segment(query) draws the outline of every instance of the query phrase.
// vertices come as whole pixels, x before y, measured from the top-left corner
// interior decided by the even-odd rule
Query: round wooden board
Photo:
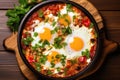
[[[35,75],[34,74],[25,64],[21,58],[19,52],[18,53],[17,40],[17,33],[13,33],[11,36],[5,39],[4,44],[6,48],[6,49],[13,50],[15,51],[16,55],[16,56],[18,63],[19,66],[21,71],[25,77],[29,80],[38,80],[37,76]],[[104,60],[108,53],[112,52],[116,50],[118,45],[117,44],[116,42],[110,41],[106,39],[104,31],[101,33],[102,38],[103,39],[101,39],[103,43],[103,47],[101,55],[101,59],[99,59],[96,63],[92,68],[93,69],[91,69],[87,72],[78,78],[77,80],[81,79],[90,75],[97,71],[100,67],[104,61]],[[103,27],[103,23],[102,20],[103,22],[102,18],[97,10],[89,1],[85,0],[70,0],[73,1],[79,4],[88,10],[92,15],[96,21],[98,25],[100,31]]]

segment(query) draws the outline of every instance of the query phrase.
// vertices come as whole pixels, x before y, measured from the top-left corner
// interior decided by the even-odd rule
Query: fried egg
[[[50,69],[51,68],[55,68],[53,69],[58,68],[63,68],[63,66],[61,62],[61,59],[56,56],[61,55],[65,55],[66,57],[66,54],[64,53],[66,53],[64,49],[58,49],[52,48],[51,50],[47,51],[44,52],[45,55],[47,55],[47,60],[44,66],[46,68]],[[52,66],[51,62],[52,63],[55,65],[52,67],[50,66]],[[65,59],[65,61],[66,61],[66,60]]]
[[[42,22],[40,23],[35,27],[33,32],[31,32],[32,38],[34,39],[31,44],[33,46],[35,46],[35,44],[39,44],[39,41],[42,40],[46,40],[50,42],[50,43],[53,42],[53,41],[56,36],[56,34],[51,34],[51,30],[55,29],[50,25],[52,24],[49,23]],[[38,35],[36,36],[33,35],[36,33],[38,33]]]
[[[82,28],[73,28],[72,30],[72,34],[67,36],[65,42],[68,44],[65,49],[67,53],[67,59],[73,59],[77,57],[81,56],[81,52],[85,50],[86,49],[90,50],[91,45],[90,44],[91,34],[90,36],[90,32],[92,31],[88,30],[89,29],[84,26],[80,27]]]

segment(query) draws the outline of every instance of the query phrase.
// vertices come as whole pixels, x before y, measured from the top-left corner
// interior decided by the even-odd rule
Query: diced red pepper
[[[31,55],[29,55],[28,58],[28,62],[32,63],[35,62],[34,57]]]
[[[86,63],[87,59],[86,56],[80,56],[78,59],[79,62],[82,63]]]
[[[89,18],[88,17],[84,17],[86,18],[83,18],[82,23],[84,26],[89,27],[91,22]]]

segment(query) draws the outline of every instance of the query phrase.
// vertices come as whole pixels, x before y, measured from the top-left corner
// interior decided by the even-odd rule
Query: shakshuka
[[[90,18],[81,10],[71,4],[63,3],[56,3],[52,4],[49,4],[44,6],[40,8],[32,14],[26,22],[26,23],[22,32],[21,44],[22,46],[22,52],[23,52],[26,59],[32,67],[40,73],[44,75],[46,75],[54,77],[68,77],[78,73],[85,69],[92,60],[95,55],[97,42],[97,35],[94,26],[93,22],[91,22]]]

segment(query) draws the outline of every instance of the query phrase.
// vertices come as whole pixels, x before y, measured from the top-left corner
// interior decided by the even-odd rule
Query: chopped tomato
[[[86,18],[83,18],[82,23],[84,26],[89,27],[91,22],[89,18],[88,17],[84,17]]]
[[[96,46],[95,45],[91,47],[90,52],[90,57],[93,58],[95,53],[95,50]]]
[[[79,62],[82,63],[86,63],[87,59],[86,56],[80,56],[78,59]]]
[[[28,59],[27,57],[28,61],[28,62],[32,63],[35,62],[34,57],[33,55],[28,55]]]

